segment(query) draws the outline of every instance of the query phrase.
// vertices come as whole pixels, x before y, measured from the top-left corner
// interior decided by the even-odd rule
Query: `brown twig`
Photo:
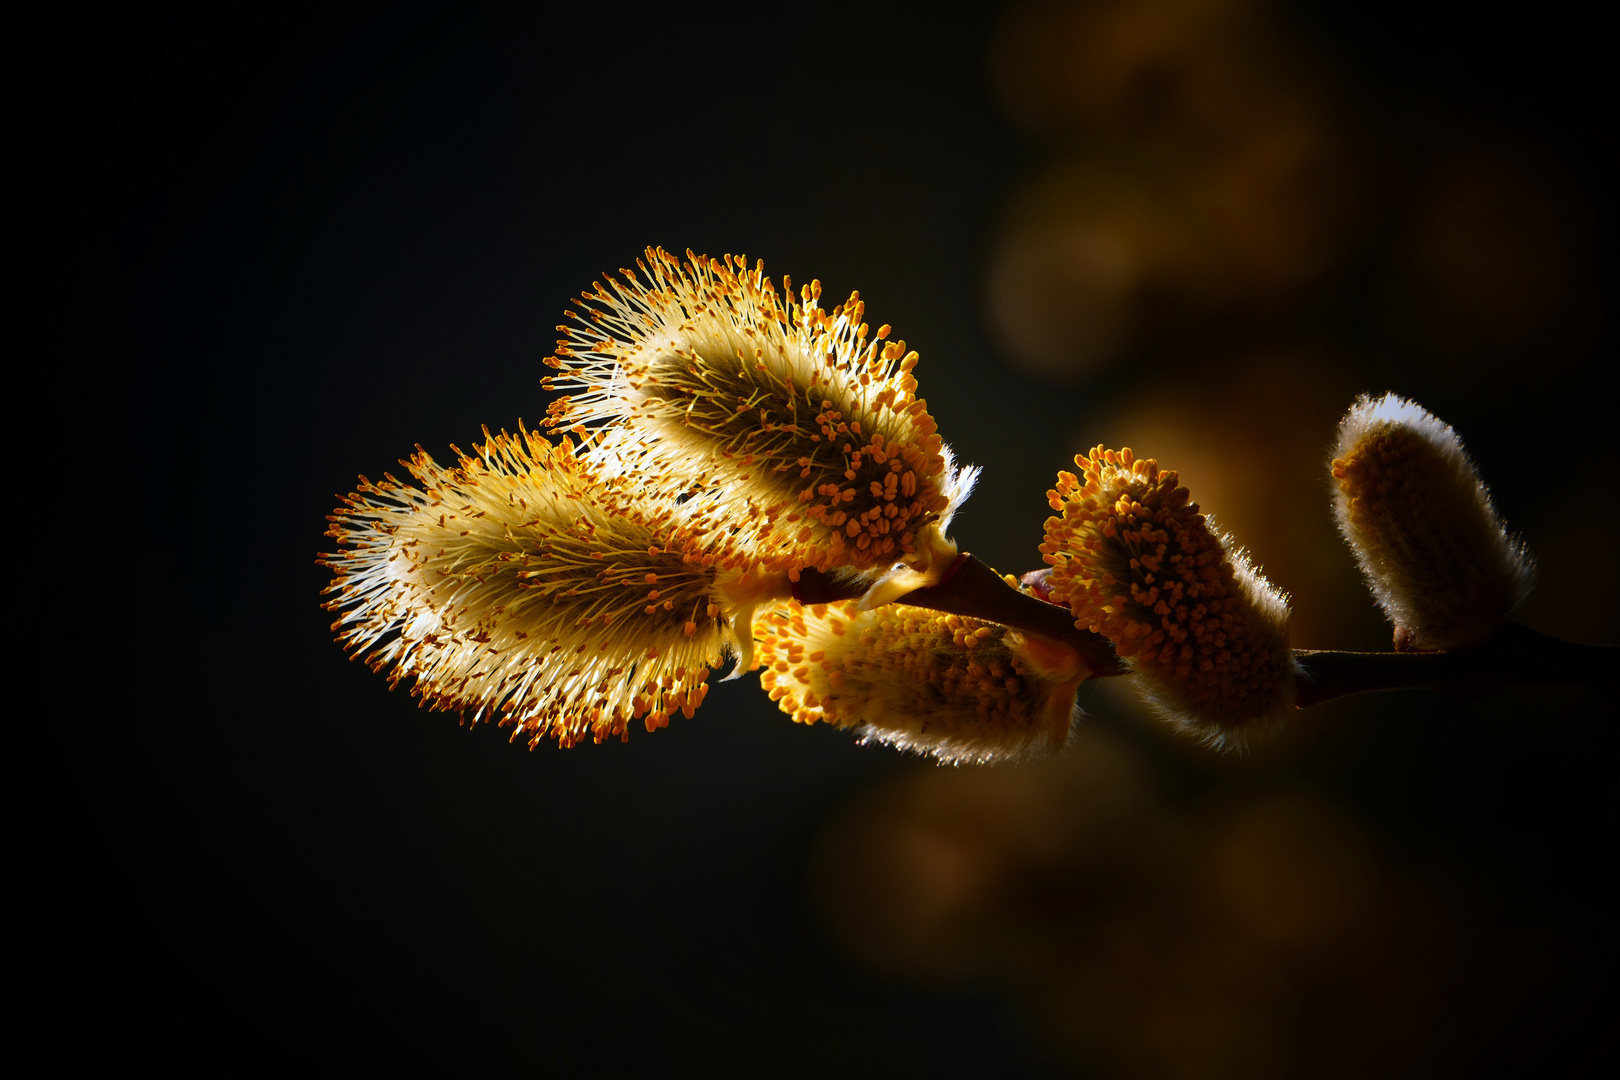
[[[1620,696],[1617,674],[1620,647],[1572,643],[1506,622],[1482,645],[1441,652],[1354,652],[1298,649],[1293,652],[1300,666],[1296,705],[1302,708],[1352,694],[1409,688],[1488,689],[1508,685],[1577,685],[1597,690],[1612,705]],[[905,604],[989,621],[1059,640],[1077,649],[1097,677],[1125,674],[1128,670],[1104,636],[1076,627],[1070,610],[1014,588],[983,562],[964,552],[938,585],[913,591],[899,600]],[[806,605],[854,599],[864,591],[864,585],[813,571],[804,571],[793,592]]]
[[[961,553],[937,585],[914,590],[896,601],[912,606],[975,618],[1046,636],[1076,648],[1095,677],[1123,674],[1125,669],[1109,641],[1101,635],[1076,626],[1070,610],[1015,589],[985,563],[967,553]],[[857,598],[864,590],[864,586],[814,571],[804,571],[794,590],[795,598],[805,604],[826,603]]]
[[[1485,644],[1446,651],[1369,653],[1310,650],[1294,650],[1303,673],[1298,679],[1297,706],[1305,707],[1350,694],[1409,688],[1493,688],[1509,685],[1578,685],[1596,690],[1613,704],[1620,689],[1616,679],[1620,647],[1571,643],[1516,624],[1503,623]]]

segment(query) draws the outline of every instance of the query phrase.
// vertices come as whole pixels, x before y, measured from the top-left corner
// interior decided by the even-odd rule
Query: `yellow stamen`
[[[863,612],[852,602],[825,606],[786,605],[761,621],[757,630],[762,684],[780,708],[797,722],[859,728],[863,738],[930,755],[948,763],[991,763],[1060,750],[1069,735],[1075,690],[1089,672],[1075,651],[1061,643],[967,618],[898,604]]]
[[[977,471],[956,468],[923,401],[914,396],[916,355],[901,342],[869,337],[858,293],[828,313],[821,308],[819,283],[801,289],[798,302],[783,301],[758,262],[751,270],[742,256],[713,259],[688,253],[686,262],[652,247],[634,270],[607,277],[580,300],[567,335],[546,363],[560,373],[545,380],[546,387],[573,391],[554,405],[547,423],[595,431],[591,459],[608,474],[678,487],[691,496],[689,514],[705,509],[716,522],[751,521],[745,541],[763,565],[778,570],[854,568],[878,573],[904,561],[931,581],[950,561],[940,555],[949,518],[970,490]]]
[[[348,650],[397,682],[406,677],[429,707],[472,713],[472,722],[493,718],[534,743],[549,735],[563,745],[626,735],[628,721],[648,716],[649,727],[662,725],[670,710],[690,702],[735,636],[727,549],[683,535],[676,515],[654,504],[641,513],[609,505],[608,495],[572,450],[520,429],[519,436],[496,435],[448,469],[420,450],[405,464],[421,487],[388,478],[378,485],[365,480],[330,519],[339,550],[320,560],[334,572],[327,609],[341,613],[333,627]]]
[[[1129,448],[1116,452],[1098,447],[1076,462],[1082,474],[1061,473],[1047,499],[1061,515],[1047,520],[1042,553],[1051,566],[1051,599],[1069,604],[1078,625],[1106,635],[1146,681],[1150,696],[1177,722],[1217,746],[1241,746],[1251,734],[1281,722],[1292,702],[1294,663],[1288,645],[1287,601],[1210,525],[1174,471],[1159,471],[1156,461],[1136,459]]]

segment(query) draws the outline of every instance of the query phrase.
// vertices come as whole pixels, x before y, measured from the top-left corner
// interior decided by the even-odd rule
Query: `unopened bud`
[[[1376,600],[1394,625],[1397,648],[1444,649],[1482,642],[1505,615],[1528,595],[1534,580],[1534,561],[1521,541],[1509,536],[1476,469],[1454,430],[1414,402],[1388,393],[1381,398],[1361,397],[1340,424],[1331,469],[1336,482],[1335,513],[1341,531],[1354,553]]]

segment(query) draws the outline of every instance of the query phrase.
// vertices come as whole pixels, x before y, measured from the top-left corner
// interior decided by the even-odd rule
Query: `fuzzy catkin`
[[[985,764],[1042,755],[1062,748],[1070,733],[1076,687],[1090,673],[1076,653],[1062,644],[987,622],[896,604],[862,612],[854,603],[806,606],[793,603],[762,620],[757,633],[762,685],[782,710],[799,723],[825,723],[858,730],[861,738],[936,757],[945,764]]]
[[[943,534],[953,512],[969,492],[977,470],[957,468],[915,386],[916,355],[902,341],[888,342],[889,326],[870,331],[858,293],[829,313],[821,309],[819,282],[803,288],[798,302],[783,302],[760,264],[750,270],[743,256],[713,259],[688,252],[685,263],[659,248],[649,248],[637,271],[623,270],[582,296],[548,365],[557,371],[543,385],[569,393],[554,404],[546,423],[590,437],[598,469],[643,485],[669,485],[704,502],[718,526],[740,532],[759,564],[773,570],[844,569],[882,573],[898,561],[934,573],[956,553]]]
[[[1052,570],[1049,580],[1052,600],[1069,604],[1079,626],[1106,635],[1129,661],[1147,695],[1171,721],[1216,747],[1237,748],[1281,725],[1294,703],[1296,666],[1289,647],[1288,602],[1207,519],[1173,471],[1159,469],[1155,460],[1136,458],[1129,448],[1116,452],[1099,446],[1075,461],[1082,474],[1060,473],[1048,503],[1061,516],[1047,519],[1042,553]]]
[[[1534,584],[1534,562],[1523,542],[1509,535],[1482,480],[1454,430],[1414,402],[1390,393],[1378,398],[1362,396],[1340,424],[1332,464],[1335,518],[1363,573],[1373,595],[1394,626],[1398,648],[1446,649],[1482,642],[1507,613],[1527,596]]]
[[[625,736],[633,720],[653,731],[678,710],[689,716],[705,697],[709,671],[734,642],[728,588],[737,579],[712,552],[707,560],[684,551],[675,508],[634,513],[610,506],[572,449],[526,431],[515,437],[502,432],[447,469],[421,450],[405,464],[420,487],[388,477],[381,484],[364,480],[329,519],[337,550],[319,560],[334,572],[326,607],[339,615],[333,627],[347,650],[397,682],[405,678],[428,707],[470,714],[471,721],[494,720],[534,744],[548,736],[563,744]]]

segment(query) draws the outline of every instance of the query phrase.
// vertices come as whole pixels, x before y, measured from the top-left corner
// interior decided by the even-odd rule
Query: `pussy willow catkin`
[[[340,613],[334,627],[345,647],[397,682],[404,678],[428,705],[511,726],[514,738],[556,738],[562,745],[626,735],[630,722],[662,727],[674,711],[689,714],[704,700],[709,670],[735,642],[732,623],[739,602],[751,599],[747,575],[727,568],[725,545],[686,536],[677,506],[652,503],[639,511],[611,505],[571,448],[522,432],[496,435],[447,469],[421,450],[406,464],[420,487],[388,477],[381,484],[364,481],[329,520],[338,549],[321,560],[334,571],[327,608]]]
[[[930,583],[956,552],[943,533],[978,472],[956,467],[923,400],[915,396],[917,354],[889,340],[890,327],[869,328],[858,293],[829,313],[821,309],[819,282],[802,288],[797,302],[784,302],[762,268],[740,256],[714,259],[689,253],[686,261],[651,247],[637,269],[606,277],[579,300],[549,365],[557,371],[544,385],[569,392],[553,406],[548,424],[595,437],[592,459],[604,472],[706,493],[714,515],[747,534],[747,544],[765,567],[776,570],[847,569],[880,573],[903,561],[918,575],[905,579],[904,589]]]
[[[1132,664],[1146,692],[1171,720],[1216,746],[1241,746],[1252,736],[1280,724],[1293,704],[1295,666],[1289,646],[1287,601],[1220,533],[1214,530],[1173,471],[1160,471],[1156,462],[1098,447],[1076,461],[1082,474],[1061,473],[1048,501],[1060,516],[1047,519],[1042,552],[1051,567],[1051,599],[1068,602],[1079,626],[1104,634]]]
[[[1050,640],[978,620],[897,604],[863,612],[853,603],[806,606],[794,604],[774,612],[758,627],[762,685],[783,711],[799,722],[857,728],[863,738],[934,756],[944,762],[981,764],[1022,758],[1060,750],[1069,736],[1076,688],[1090,673],[1074,649]]]
[[[1395,626],[1397,642],[1403,647],[1450,648],[1482,642],[1503,617],[1529,594],[1534,581],[1534,562],[1523,543],[1509,536],[1488,491],[1454,430],[1413,402],[1388,393],[1381,398],[1361,397],[1341,423],[1331,468],[1335,483],[1335,513],[1341,532],[1354,553],[1377,602]]]

